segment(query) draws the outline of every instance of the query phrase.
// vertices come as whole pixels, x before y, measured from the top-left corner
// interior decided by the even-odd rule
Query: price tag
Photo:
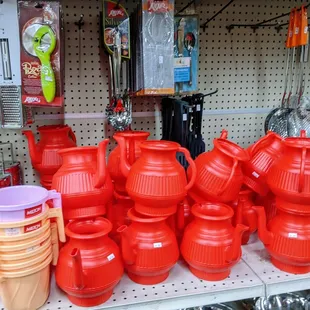
[[[115,257],[116,256],[112,253],[113,254],[110,254],[107,258],[109,261],[113,260]]]
[[[187,114],[183,114],[183,121],[187,121]]]
[[[259,178],[260,175],[256,172],[254,172],[256,171],[252,172],[252,174],[255,178]]]
[[[296,233],[288,233],[288,237],[294,239],[296,239],[298,236],[298,234]]]
[[[156,243],[153,243],[153,247],[156,248],[161,248],[162,247],[162,243],[160,242]]]
[[[5,231],[5,235],[8,236],[12,236],[19,235],[20,233],[20,228],[6,228]]]
[[[197,104],[196,107],[196,111],[200,111],[201,109],[201,108],[200,104]]]

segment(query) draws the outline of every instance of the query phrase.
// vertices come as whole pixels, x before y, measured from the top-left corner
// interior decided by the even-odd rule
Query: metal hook
[[[197,96],[199,98],[204,98],[208,96],[212,96],[214,94],[218,93],[218,87],[216,90],[210,93],[206,94],[198,94],[193,96]]]
[[[85,23],[84,20],[84,14],[82,14],[81,13],[80,18],[77,22],[75,22],[76,27],[77,25],[80,31],[82,27]]]

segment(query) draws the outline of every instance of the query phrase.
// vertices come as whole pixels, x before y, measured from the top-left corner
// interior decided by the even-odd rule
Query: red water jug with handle
[[[164,281],[168,276],[171,269],[177,261],[179,256],[179,251],[176,236],[166,223],[167,217],[151,217],[140,214],[133,208],[129,210],[128,215],[132,223],[128,226],[124,225],[117,230],[121,235],[121,249],[124,262],[128,275],[134,282],[145,285],[153,285]]]
[[[141,131],[123,131],[115,133],[113,137],[123,137],[125,141],[125,145],[126,149],[127,159],[131,166],[140,156],[141,151],[139,145],[143,141],[147,140],[150,134],[149,132]],[[126,178],[122,172],[120,166],[120,148],[118,145],[110,154],[108,161],[108,169],[111,177],[114,182],[115,187],[115,191],[122,195],[127,195],[125,185],[126,187]]]
[[[283,138],[275,133],[273,132],[268,132],[267,135],[258,140],[254,145],[249,148],[250,160],[244,162],[242,167],[244,175],[244,184],[260,195],[263,196],[267,195],[269,189],[266,178],[269,171],[277,159],[281,156],[283,149]]]
[[[140,143],[141,153],[140,158],[131,166],[127,159],[125,139],[121,137],[117,137],[121,152],[121,161],[120,163],[122,171],[127,178],[126,189],[129,195],[135,201],[135,208],[139,213],[151,216],[168,216],[177,212],[177,204],[184,199],[188,191],[194,183],[196,176],[196,168],[188,150],[180,146],[178,143],[169,141],[145,141]],[[192,169],[192,173],[188,184],[185,171],[176,158],[176,152],[181,152],[185,154],[186,159]]]
[[[60,167],[62,163],[62,159],[58,152],[59,150],[76,146],[76,139],[75,135],[70,127],[66,125],[49,125],[47,126],[42,126],[37,129],[40,135],[40,140],[36,145],[34,136],[32,130],[24,130],[23,133],[26,137],[28,141],[29,152],[32,164],[35,170],[37,170],[40,175],[40,184],[47,189],[51,189],[52,177]]]
[[[241,187],[243,183],[244,176],[242,170],[242,163],[250,159],[246,150],[243,149],[236,144],[226,139],[227,135],[227,131],[223,131],[222,136],[218,139],[214,139],[214,148],[210,152],[206,152],[198,156],[195,160],[197,171],[197,175],[193,187],[189,190],[188,194],[195,202],[202,203],[206,201],[223,202],[231,202],[237,198]],[[190,166],[188,169],[188,176],[192,177],[192,170]]]
[[[90,217],[94,217],[105,214],[106,210],[106,204],[112,199],[113,193],[113,185],[106,167],[106,147],[110,140],[106,139],[99,144],[99,147],[88,146],[65,149],[58,152],[63,160],[62,165],[53,177],[52,187],[62,194],[63,213],[65,220],[69,220]]]
[[[284,205],[283,209],[282,206],[277,200],[276,202],[277,212],[273,219],[267,224],[265,211],[263,206],[254,207],[258,215],[258,233],[259,237],[264,244],[271,257],[271,262],[278,268],[283,271],[295,274],[301,274],[310,272],[310,213],[301,211],[297,209],[288,210]]]
[[[300,137],[292,137],[284,139],[284,147],[282,156],[276,161],[269,171],[267,178],[267,182],[272,192],[278,197],[290,203],[294,203],[302,205],[310,205],[310,139],[306,137],[306,132],[302,129]]]
[[[110,239],[108,235],[112,228],[111,222],[104,218],[99,217],[94,219],[71,221],[66,227],[66,235],[70,238],[60,251],[55,275],[58,286],[67,294],[70,301],[76,305],[86,307],[91,307],[102,304],[110,298],[113,292],[114,287],[118,284],[123,274],[123,265],[119,249],[115,242]]]
[[[232,208],[227,205],[219,203],[206,203],[202,204],[195,204],[192,208],[192,212],[194,216],[194,220],[189,224],[185,230],[181,246],[181,253],[184,259],[189,265],[191,272],[197,277],[204,280],[213,281],[219,281],[228,277],[232,267],[241,259],[241,243],[242,235],[248,228],[241,224],[237,224],[236,229],[232,225],[231,220],[234,214]]]

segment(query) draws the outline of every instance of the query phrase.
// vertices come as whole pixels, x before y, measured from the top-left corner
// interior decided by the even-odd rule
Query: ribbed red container
[[[66,227],[66,235],[70,238],[60,251],[55,275],[58,286],[65,291],[69,299],[73,304],[84,307],[91,307],[102,304],[111,297],[114,288],[120,280],[123,274],[123,266],[121,257],[118,246],[108,237],[108,233],[112,230],[112,224],[106,219],[100,217],[93,220],[82,220],[70,222]]]
[[[179,251],[176,236],[166,223],[166,217],[150,217],[140,214],[134,209],[129,209],[128,216],[132,223],[128,226],[121,226],[118,230],[121,235],[121,248],[123,258],[128,275],[134,282],[145,285],[150,285],[159,283],[163,281],[169,276],[169,272],[176,263],[179,257]]]
[[[38,127],[38,131],[40,135],[40,140],[36,145],[34,136],[31,130],[24,130],[23,133],[27,137],[30,156],[33,167],[39,172],[40,176],[40,183],[46,188],[50,190],[53,176],[57,171],[60,167],[62,163],[62,159],[58,152],[59,150],[76,146],[76,138],[72,130],[69,126],[65,125],[50,125],[48,126],[44,126]]]
[[[97,147],[80,147],[65,149],[58,152],[63,159],[62,165],[53,178],[52,187],[54,189],[62,194],[63,214],[66,220],[90,217],[94,217],[106,214],[106,204],[112,199],[113,193],[113,185],[110,177],[105,165],[106,146],[109,140],[105,140]]]
[[[233,216],[233,212],[232,208],[224,204],[219,204],[206,203],[204,204],[197,204],[192,207],[192,212],[195,218],[186,228],[181,246],[181,252],[183,257],[188,264],[191,271],[194,275],[201,279],[211,281],[219,281],[228,277],[232,267],[241,259],[241,241],[243,232],[247,230],[246,226],[238,224],[235,229],[232,225],[231,220]]]

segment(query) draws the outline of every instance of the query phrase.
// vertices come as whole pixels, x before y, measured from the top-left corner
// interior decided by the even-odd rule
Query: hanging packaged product
[[[174,38],[174,71],[175,93],[185,93],[189,94],[198,91],[198,67],[199,45],[199,19],[197,15],[179,15],[174,18],[174,29],[175,33]]]
[[[103,1],[103,24],[104,44],[105,48],[109,54],[113,55],[115,45],[114,42],[114,32],[117,28],[120,33],[121,41],[121,55],[122,59],[130,59],[130,32],[129,17],[127,12],[125,8],[121,5],[116,2],[107,0],[109,1]]]
[[[136,87],[137,95],[167,95],[174,94],[174,61],[173,57],[174,33],[174,0],[142,0],[142,9],[141,28],[137,30],[141,32],[140,37],[137,43],[140,47],[140,51],[136,51],[137,55],[137,61],[135,70],[142,73],[137,78],[143,81]],[[143,56],[139,61],[139,54]],[[138,16],[140,15],[138,11]]]
[[[19,23],[21,43],[21,63],[22,85],[22,100],[23,104],[30,106],[60,107],[63,105],[64,95],[63,81],[62,54],[63,45],[61,43],[61,9],[58,1],[43,1],[39,3],[27,1],[19,1]]]

